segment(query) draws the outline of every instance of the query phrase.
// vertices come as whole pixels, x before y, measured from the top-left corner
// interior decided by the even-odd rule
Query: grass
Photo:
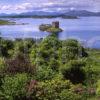
[[[96,97],[92,97],[94,98],[89,98],[86,100],[100,100]]]
[[[62,32],[62,29],[53,27],[49,28],[46,30],[47,32],[56,33]]]
[[[92,84],[96,90],[98,88],[96,87],[95,87],[97,82],[100,78],[100,49],[88,49],[87,51],[89,55],[88,62],[89,64],[92,68],[95,73],[95,76],[93,76],[94,78],[93,77],[94,83]],[[97,95],[94,96],[86,99],[89,100],[100,100],[99,96],[98,98]]]
[[[88,53],[90,57],[91,60],[92,58],[92,62],[91,62],[93,66],[93,69],[99,71],[100,73],[100,50],[92,49],[93,50],[89,50]]]

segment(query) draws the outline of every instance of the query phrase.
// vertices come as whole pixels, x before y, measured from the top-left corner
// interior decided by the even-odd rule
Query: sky
[[[24,12],[39,11],[45,11],[49,12],[47,11],[51,12],[55,11],[57,12],[62,11],[77,10],[86,10],[96,12],[100,12],[100,0],[0,0],[0,13],[20,13]]]

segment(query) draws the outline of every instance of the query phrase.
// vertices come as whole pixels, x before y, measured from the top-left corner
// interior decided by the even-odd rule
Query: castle
[[[56,22],[52,22],[52,27],[59,28],[59,21],[54,21]]]
[[[41,31],[45,31],[53,33],[53,32],[58,33],[64,31],[60,28],[59,23],[59,21],[53,21],[52,24],[41,24],[39,27],[39,28]]]

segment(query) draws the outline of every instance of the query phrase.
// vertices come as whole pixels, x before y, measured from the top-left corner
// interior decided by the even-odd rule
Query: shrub
[[[90,88],[81,84],[78,84],[74,86],[73,89],[74,93],[81,95],[81,96],[83,99],[81,100],[88,100],[86,99],[90,98],[95,96],[95,88],[90,87]],[[90,100],[91,99],[89,99],[89,100]]]
[[[86,56],[86,54],[85,50],[77,40],[71,39],[69,39],[65,41],[62,41],[62,49],[60,51],[60,59],[62,60],[63,64],[66,64],[68,61],[76,59],[81,58]]]
[[[28,74],[17,74],[17,75],[9,77],[10,76],[7,76],[4,78],[2,87],[3,95],[4,93],[6,97],[4,97],[8,99],[6,100],[25,100],[22,98],[25,98],[26,94],[26,88],[25,88],[27,83],[29,79],[27,75]]]
[[[5,66],[5,62],[4,58],[0,58],[0,72]]]
[[[41,81],[49,80],[53,78],[55,76],[56,72],[52,70],[52,69],[46,66],[39,66],[41,67],[38,66],[35,77],[36,80]]]
[[[30,87],[29,85],[29,89],[31,87],[30,91],[29,92],[29,98],[31,98],[31,100],[85,100],[81,95],[76,93],[73,91],[73,87],[72,83],[68,80],[64,80],[59,78],[53,78],[55,79],[45,81],[43,82],[38,82],[38,83],[33,81],[33,86],[32,83]]]
[[[37,98],[37,100],[64,100],[63,98],[65,97],[62,98],[62,94],[61,93],[65,90],[66,90],[66,94],[63,96],[67,95],[67,98],[69,98],[65,100],[74,100],[76,99],[69,99],[71,95],[69,95],[70,91],[72,95],[74,93],[70,90],[72,86],[73,85],[69,82],[71,81],[65,80],[61,80],[63,79],[54,78],[56,79],[49,80],[42,82],[38,82],[37,87],[36,85],[34,90],[34,86],[32,89],[31,87],[30,97],[33,97],[34,100],[34,92],[35,94],[35,98]],[[34,91],[35,90],[37,91]]]
[[[9,57],[9,55],[8,51],[11,49],[13,49],[14,45],[12,41],[8,40],[0,39],[0,56],[3,57]]]
[[[85,99],[81,97],[83,96],[73,93],[72,91],[64,90],[60,93],[60,100],[83,100]]]
[[[98,80],[97,84],[97,88],[96,92],[99,97],[100,97],[100,80]]]
[[[4,58],[0,58],[0,87],[2,84],[2,80],[4,76],[3,69],[4,71],[5,66],[5,62]]]
[[[64,68],[61,68],[62,73],[65,79],[69,79],[71,82],[75,84],[76,83],[82,83],[85,79],[85,72],[82,67],[85,66],[84,62],[76,60],[74,60],[70,61]]]
[[[6,65],[7,65],[4,70],[6,72],[4,73],[12,74],[21,73],[25,73],[34,74],[35,70],[35,66],[32,66],[30,62],[28,57],[26,55],[19,53],[16,57],[10,60],[8,60],[6,61]]]
[[[27,54],[29,53],[30,49],[34,44],[34,41],[31,39],[26,39],[22,40],[13,42],[15,43],[14,50],[14,54],[18,53],[19,52]]]
[[[61,46],[61,44],[59,40],[55,37],[53,36],[49,36],[49,37],[44,39],[39,45],[36,46],[38,47],[33,47],[31,50],[30,57],[32,64],[39,65],[40,66],[44,65],[42,66],[49,66],[49,64],[52,68],[56,69],[56,67],[53,62],[55,59],[55,61],[57,65],[57,68],[59,64],[58,61],[58,50]]]

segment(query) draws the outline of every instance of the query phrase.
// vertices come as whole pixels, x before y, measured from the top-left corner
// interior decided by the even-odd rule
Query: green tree
[[[40,65],[39,66],[45,65],[43,66],[51,66],[52,69],[57,69],[55,68],[59,66],[58,57],[58,50],[61,46],[61,43],[56,37],[52,36],[48,36],[48,37],[44,39],[41,43],[37,45],[37,47],[32,46],[34,47],[31,49],[30,58],[33,64],[38,65],[36,66]],[[53,62],[54,59],[57,65],[56,66]]]
[[[12,41],[10,40],[8,40],[0,39],[0,56],[5,57],[9,57],[10,56],[8,51],[12,49],[13,49],[14,45]]]
[[[85,50],[80,44],[77,40],[71,39],[69,39],[65,41],[62,41],[62,47],[59,52],[59,57],[63,64],[65,64],[71,60],[77,59],[85,56],[86,54],[85,55]]]

